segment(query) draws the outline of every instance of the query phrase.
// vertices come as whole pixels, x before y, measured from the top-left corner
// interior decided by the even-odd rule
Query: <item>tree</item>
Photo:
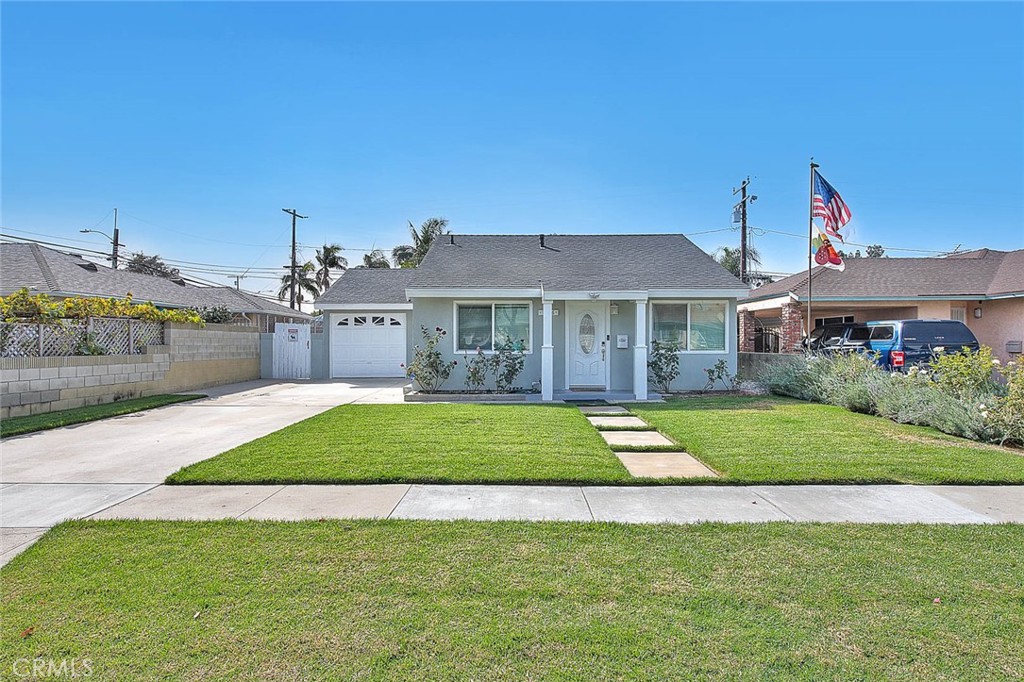
[[[329,244],[325,243],[322,248],[316,250],[316,256],[315,256],[317,267],[315,274],[315,280],[320,292],[326,291],[331,286],[331,270],[344,270],[348,265],[347,259],[341,256],[342,247],[337,243]]]
[[[132,254],[130,258],[126,261],[125,269],[130,272],[168,278],[178,277],[180,273],[177,268],[172,268],[162,261],[158,255],[148,256],[141,252],[137,252]]]
[[[364,255],[362,268],[381,269],[391,268],[390,263],[382,249],[375,249],[374,250]]]
[[[876,258],[887,257],[884,255],[885,249],[880,245],[874,244],[866,247],[866,257],[871,258]],[[853,259],[865,257],[859,249],[854,252],[845,252],[839,249],[837,252],[843,259]]]
[[[412,263],[415,253],[414,247],[410,245],[400,245],[392,249],[392,259],[399,268],[414,267],[414,266],[406,264]]]
[[[296,268],[295,282],[296,286],[296,308],[300,307],[304,299],[303,292],[309,293],[313,299],[320,295],[320,290],[316,282],[315,273],[316,268],[312,262],[308,261]],[[279,300],[285,300],[290,298],[292,278],[290,271],[281,278],[281,286],[278,293]]]
[[[741,252],[740,248],[722,247],[716,251],[716,259],[724,268],[737,277],[740,277],[740,268]],[[747,269],[748,275],[751,274],[752,266],[761,264],[759,252],[753,247],[748,247],[747,252],[748,267]]]
[[[417,229],[410,220],[408,224],[412,241],[412,245],[402,245],[394,248],[392,254],[397,265],[404,268],[417,267],[425,256],[431,245],[436,238],[448,233],[447,229],[449,222],[446,218],[436,217],[427,219]]]

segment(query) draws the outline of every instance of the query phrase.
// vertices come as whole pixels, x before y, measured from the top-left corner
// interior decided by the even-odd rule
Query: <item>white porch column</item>
[[[541,383],[543,401],[553,401],[553,333],[552,329],[553,321],[552,302],[544,301],[542,305],[543,317],[541,357],[542,371]]]
[[[634,352],[633,383],[635,399],[640,400],[646,400],[648,396],[647,340],[647,301],[636,301],[634,344]]]

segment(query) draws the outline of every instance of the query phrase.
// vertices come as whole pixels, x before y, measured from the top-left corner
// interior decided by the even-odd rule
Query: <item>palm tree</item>
[[[716,259],[720,265],[737,277],[740,277],[740,264],[741,252],[740,248],[722,247],[716,251]],[[753,266],[761,264],[759,252],[753,246],[748,246],[747,253],[748,268],[747,269],[749,274]]]
[[[410,245],[400,245],[392,249],[392,259],[398,267],[413,267],[410,265],[406,265],[406,263],[410,263],[414,257],[415,253],[415,249]]]
[[[364,255],[362,268],[383,269],[391,267],[387,257],[382,249],[376,249]]]
[[[296,296],[295,307],[300,307],[304,299],[303,292],[309,293],[313,299],[320,295],[320,291],[315,276],[315,267],[312,262],[308,261],[306,263],[296,268],[295,284],[296,286]],[[278,293],[278,298],[283,301],[290,296],[292,277],[290,272],[281,277],[281,286]]]
[[[403,245],[396,247],[392,252],[394,258],[399,267],[415,267],[419,265],[435,239],[447,233],[447,229],[449,222],[446,218],[434,218],[425,220],[417,229],[410,220],[408,224],[413,245]]]
[[[347,259],[341,255],[342,248],[338,243],[328,244],[325,243],[322,248],[316,250],[316,256],[315,256],[317,267],[315,274],[315,280],[321,293],[325,291],[331,286],[331,269],[344,270],[348,265]]]

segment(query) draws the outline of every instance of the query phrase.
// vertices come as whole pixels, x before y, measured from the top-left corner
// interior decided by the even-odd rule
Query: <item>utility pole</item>
[[[291,253],[290,270],[291,274],[290,293],[290,307],[296,310],[296,283],[297,271],[296,230],[296,224],[297,218],[305,219],[309,216],[304,216],[297,213],[296,209],[284,209],[283,207],[282,211],[292,216],[292,230]]]
[[[112,255],[111,260],[113,269],[118,269],[119,247],[118,211],[116,207],[114,209],[114,215],[112,249]]]
[[[247,276],[244,274],[237,274],[233,276],[235,280],[236,288],[236,290],[240,290],[240,280],[245,278]]]
[[[750,183],[749,175],[742,183],[739,189],[733,189],[733,195],[741,193],[741,200],[739,204],[740,210],[741,225],[740,246],[740,279],[745,285],[748,281],[748,240],[747,217],[747,208],[748,198],[752,202],[757,200],[757,195],[752,195],[748,197],[747,188]]]

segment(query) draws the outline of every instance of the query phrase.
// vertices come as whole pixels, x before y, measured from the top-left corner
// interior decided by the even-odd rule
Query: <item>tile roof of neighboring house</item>
[[[960,296],[974,296],[985,297],[1024,293],[1024,250],[1006,252],[982,249],[942,258],[861,258],[847,259],[845,272],[818,267],[813,270],[813,297],[818,298],[902,298]],[[802,272],[753,290],[741,303],[777,297],[791,292],[802,300],[807,297],[807,272]]]
[[[541,246],[541,235],[460,235],[446,236],[435,241],[411,281],[410,288],[532,288],[541,286],[552,291],[594,291],[705,288],[709,289],[744,288],[738,279],[685,237],[677,234],[611,235],[544,235],[544,247]]]
[[[161,307],[206,307],[225,306],[229,311],[237,313],[258,313],[307,318],[311,316],[229,287],[198,287],[176,280],[113,269],[78,257],[34,244],[4,243],[0,245],[0,295],[8,295],[23,287],[54,296],[92,296],[121,298],[131,293],[136,302],[150,301]]]
[[[407,302],[405,290],[416,270],[406,268],[382,269],[362,268],[356,268],[345,271],[328,290],[316,300],[316,305],[327,304],[390,304]]]

